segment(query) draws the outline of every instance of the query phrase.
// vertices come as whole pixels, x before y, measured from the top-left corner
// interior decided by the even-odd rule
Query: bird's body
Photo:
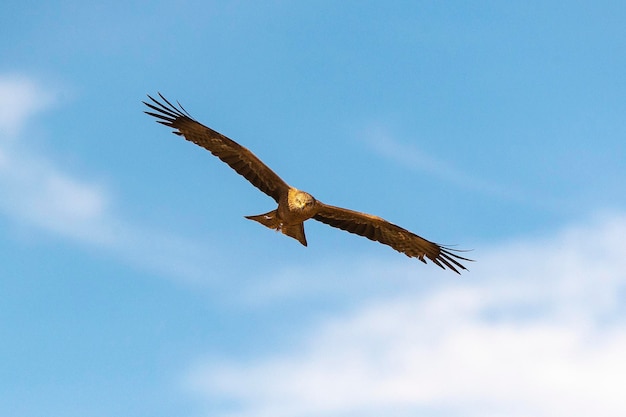
[[[307,247],[306,237],[304,231],[303,223],[315,215],[318,208],[316,200],[309,194],[289,186],[287,193],[279,200],[277,209],[261,215],[251,216],[246,216],[247,219],[256,221],[270,228],[280,231],[284,234],[294,238]]]
[[[160,102],[149,96],[152,103],[143,102],[155,112],[145,112],[157,118],[160,123],[178,130],[173,132],[208,150],[265,193],[274,199],[278,205],[276,209],[264,214],[245,217],[260,223],[269,228],[277,230],[307,246],[303,223],[310,218],[384,244],[411,257],[416,257],[425,263],[425,257],[444,269],[447,267],[458,273],[458,269],[466,269],[459,261],[468,259],[457,255],[455,250],[443,247],[418,236],[377,216],[324,204],[309,194],[290,186],[246,148],[217,132],[195,121],[179,104],[178,108],[159,94],[164,103]]]

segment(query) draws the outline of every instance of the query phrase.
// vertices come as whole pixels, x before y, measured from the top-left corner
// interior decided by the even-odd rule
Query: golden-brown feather
[[[454,253],[459,251],[433,243],[407,230],[389,222],[379,217],[347,209],[324,204],[317,200],[317,211],[313,218],[323,223],[367,238],[389,246],[396,250],[410,257],[414,257],[426,263],[424,256],[437,265],[445,269],[446,267],[458,273],[460,269],[466,269],[458,260],[471,261]]]
[[[144,102],[145,105],[155,111],[146,113],[157,118],[159,123],[177,129],[174,133],[184,136],[188,140],[206,149],[226,163],[238,173],[244,177],[260,190],[271,197],[278,203],[282,196],[286,195],[289,187],[283,180],[250,151],[227,137],[194,120],[179,103],[177,107],[172,104],[159,93],[159,95],[165,103],[158,101],[152,97],[148,96],[152,103]]]

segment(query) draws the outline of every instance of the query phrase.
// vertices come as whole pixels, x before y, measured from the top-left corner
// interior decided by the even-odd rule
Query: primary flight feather
[[[414,257],[426,263],[425,257],[443,269],[448,268],[459,274],[459,269],[466,269],[459,261],[471,261],[454,253],[459,251],[436,244],[379,217],[355,211],[324,204],[307,193],[290,186],[250,151],[227,137],[194,120],[181,105],[175,106],[160,94],[161,102],[148,95],[151,102],[143,102],[152,110],[144,112],[156,118],[159,123],[175,129],[174,133],[206,149],[223,161],[260,190],[274,199],[278,204],[277,209],[264,214],[246,217],[285,234],[297,240],[305,246],[307,245],[303,222],[311,218],[334,227],[380,242],[410,257]]]

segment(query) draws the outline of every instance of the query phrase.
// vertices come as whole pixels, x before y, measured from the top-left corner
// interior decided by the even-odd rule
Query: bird
[[[418,259],[426,264],[426,259],[445,270],[446,268],[459,274],[459,270],[467,270],[461,261],[473,261],[458,254],[465,251],[440,245],[425,239],[380,217],[322,203],[310,194],[289,185],[248,149],[229,138],[195,120],[178,101],[176,107],[159,92],[160,101],[147,94],[149,101],[142,101],[149,108],[144,113],[154,117],[157,122],[174,129],[173,133],[207,150],[227,164],[262,192],[273,198],[278,205],[276,209],[263,214],[247,216],[245,218],[255,221],[271,229],[277,230],[307,246],[304,225],[305,220],[312,219],[388,246],[409,257]]]

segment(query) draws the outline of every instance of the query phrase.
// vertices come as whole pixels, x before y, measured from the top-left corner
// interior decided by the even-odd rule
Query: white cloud
[[[27,77],[15,75],[0,75],[0,136],[14,136],[20,133],[26,122],[33,114],[44,109],[50,105],[53,100],[53,96],[50,92],[42,90],[39,86]]]
[[[21,226],[36,230],[43,230],[61,237],[105,249],[126,261],[167,275],[194,281],[201,280],[209,266],[206,254],[211,252],[207,245],[162,233],[156,230],[143,230],[125,221],[111,209],[110,194],[105,186],[95,181],[85,180],[78,175],[60,167],[53,159],[35,153],[20,142],[21,134],[34,119],[35,115],[53,103],[53,94],[29,78],[14,76],[0,76],[0,212]]]
[[[2,140],[0,144],[0,185],[2,192],[0,199],[0,208],[7,214],[26,223],[60,234],[80,239],[99,241],[103,239],[104,231],[99,227],[107,209],[107,194],[102,186],[79,179],[65,172],[48,159],[27,150],[22,142]],[[35,115],[51,104],[53,94],[26,77],[6,76],[0,78],[0,132],[5,132],[0,137],[6,139],[23,131],[28,123],[32,123]]]
[[[246,363],[205,361],[193,367],[186,380],[192,389],[210,399],[231,401],[236,405],[232,411],[223,415],[243,417],[254,416],[440,416],[623,416],[626,412],[623,391],[626,381],[626,317],[623,306],[626,284],[626,215],[598,217],[588,224],[570,228],[549,239],[531,239],[509,243],[483,253],[471,272],[459,280],[440,280],[438,285],[397,295],[383,297],[359,306],[348,314],[321,322],[292,351]],[[325,281],[340,280],[346,277],[326,276]]]
[[[490,193],[498,193],[506,191],[499,186],[493,183],[474,177],[468,173],[459,170],[448,162],[427,154],[415,147],[404,144],[398,141],[389,133],[384,129],[380,127],[371,127],[365,131],[364,135],[370,147],[384,157],[391,159],[408,168],[414,170],[418,170],[455,184],[462,187],[480,190]]]
[[[4,195],[0,200],[0,208],[8,215],[17,220],[60,235],[86,241],[103,243],[111,240],[106,231],[106,223],[108,196],[103,186],[78,179],[64,172],[46,160],[13,148],[4,152],[4,163],[0,165],[0,187]]]
[[[414,146],[405,144],[397,140],[382,127],[371,127],[363,133],[368,145],[376,152],[382,156],[396,162],[402,166],[411,170],[422,172],[461,188],[479,192],[485,195],[491,196],[526,205],[531,204],[548,208],[558,211],[565,205],[565,201],[558,201],[550,196],[543,195],[539,196],[513,186],[477,176],[467,171],[462,170],[446,161],[426,153]]]

